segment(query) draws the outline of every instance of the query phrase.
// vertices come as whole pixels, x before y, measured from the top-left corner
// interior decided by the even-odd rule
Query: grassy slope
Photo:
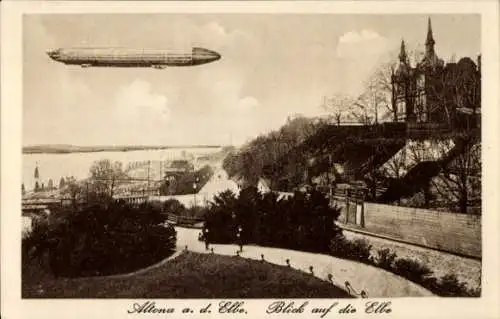
[[[350,297],[345,291],[329,283],[299,271],[258,261],[254,261],[236,257],[200,254],[188,252],[159,267],[142,274],[124,278],[90,278],[68,279],[54,278],[41,270],[40,265],[33,261],[23,269],[22,292],[23,298],[52,298],[56,297],[71,298],[279,298],[331,298]]]

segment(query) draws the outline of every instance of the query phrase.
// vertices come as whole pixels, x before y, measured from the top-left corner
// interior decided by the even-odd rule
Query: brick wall
[[[452,213],[430,210],[371,203],[364,203],[364,226],[363,230],[381,235],[416,244],[473,257],[481,257],[482,248],[481,235],[481,216]],[[338,220],[341,222],[345,221],[345,211],[343,208],[342,217]],[[350,223],[354,222],[349,220]]]

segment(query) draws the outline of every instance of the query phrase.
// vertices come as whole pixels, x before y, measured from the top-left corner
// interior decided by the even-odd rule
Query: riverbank
[[[146,145],[128,146],[124,145],[120,146],[110,145],[112,146],[88,146],[66,145],[35,145],[31,146],[23,146],[23,154],[59,154],[78,153],[101,152],[120,152],[144,150],[154,150],[177,149],[189,149],[212,148],[221,148],[224,146],[218,145],[180,145],[150,146]]]

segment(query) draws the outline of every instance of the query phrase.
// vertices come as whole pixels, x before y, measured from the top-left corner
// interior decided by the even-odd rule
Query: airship
[[[199,47],[195,47],[188,51],[157,50],[141,49],[119,48],[78,48],[66,49],[60,48],[46,52],[48,56],[55,61],[63,63],[67,65],[79,65],[84,68],[91,67],[149,67],[159,69],[163,69],[167,67],[173,67],[194,66],[209,63],[220,59],[221,55],[214,51]]]

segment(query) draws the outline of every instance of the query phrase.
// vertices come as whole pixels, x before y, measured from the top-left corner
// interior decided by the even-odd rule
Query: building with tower
[[[425,47],[425,53],[422,59],[414,67],[410,64],[403,39],[399,55],[399,63],[392,73],[391,79],[392,87],[392,102],[393,108],[396,112],[397,122],[405,122],[422,127],[444,127],[449,128],[478,127],[481,102],[481,61],[479,55],[476,64],[471,58],[465,57],[456,62],[452,61],[445,64],[443,60],[439,58],[435,50],[435,42],[431,22],[429,18]]]
[[[40,181],[40,177],[38,163],[37,161],[36,166],[34,172],[34,179],[33,190],[38,191],[39,191],[41,185]]]

